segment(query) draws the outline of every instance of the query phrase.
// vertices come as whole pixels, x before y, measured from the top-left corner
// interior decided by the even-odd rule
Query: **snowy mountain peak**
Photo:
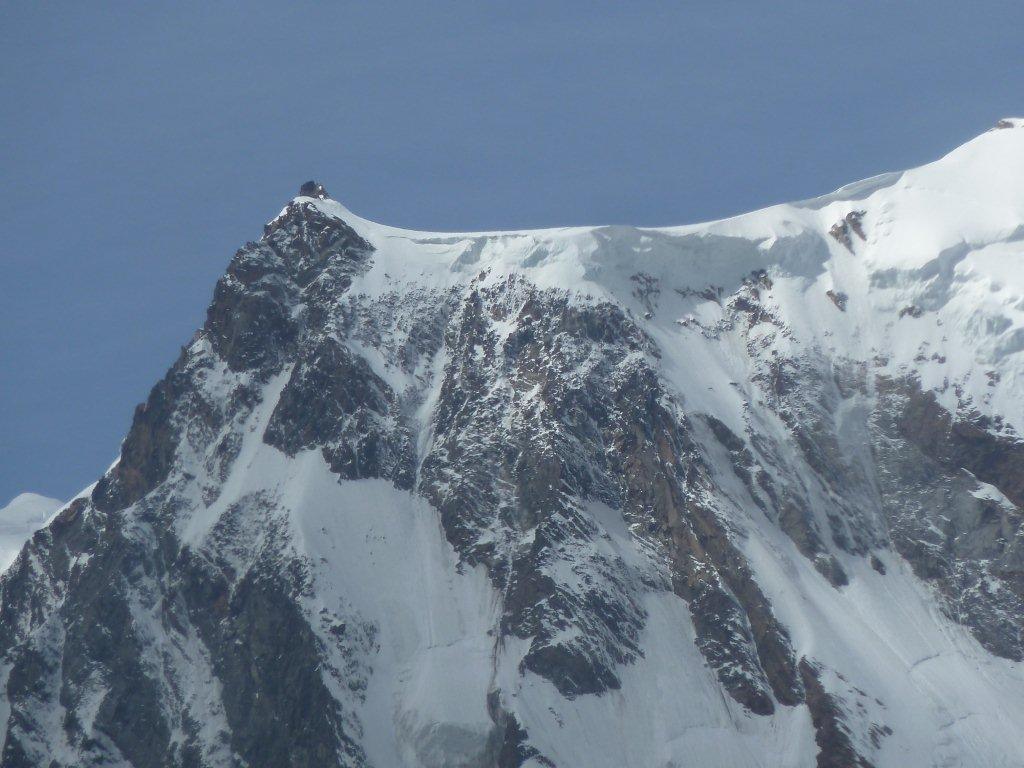
[[[527,768],[718,766],[1017,766],[1024,751],[1024,247],[1024,131],[984,133],[932,164],[847,185],[833,194],[707,223],[665,228],[593,227],[474,233],[414,232],[356,217],[313,181],[231,259],[196,337],[136,412],[118,462],[91,489],[63,507],[0,579],[0,737],[3,765],[264,766],[284,765]]]

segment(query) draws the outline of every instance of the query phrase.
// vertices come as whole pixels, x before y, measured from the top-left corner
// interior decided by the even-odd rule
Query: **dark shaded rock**
[[[620,686],[614,666],[635,659],[644,618],[632,586],[618,566],[586,546],[598,533],[577,500],[595,498],[614,504],[617,497],[612,479],[606,475],[600,425],[607,419],[606,380],[617,362],[642,340],[619,309],[609,306],[573,307],[559,295],[513,284],[469,293],[445,342],[449,358],[434,421],[435,444],[422,463],[419,490],[440,509],[446,535],[467,562],[484,564],[505,593],[501,632],[532,640],[522,667],[549,678],[566,697],[596,693]],[[589,576],[579,584],[553,580],[548,571],[560,563],[573,563]],[[512,321],[517,325],[500,345],[492,323]],[[594,378],[579,378],[579,366],[593,367]],[[496,524],[505,532],[497,540],[489,533]]]
[[[845,292],[830,290],[825,291],[828,297],[839,310],[845,312],[847,307],[848,300],[848,296]]]
[[[862,241],[867,240],[863,228],[863,218],[866,211],[851,211],[845,217],[830,228],[829,234],[852,253],[854,250],[851,234],[855,234]]]
[[[946,599],[946,614],[969,627],[984,647],[996,654],[1015,660],[1024,659],[1024,582],[1018,543],[1024,523],[1021,503],[1024,492],[1024,441],[994,432],[984,420],[970,415],[954,417],[913,379],[879,379],[881,400],[875,423],[882,437],[876,445],[884,506],[889,518],[893,544],[920,578],[934,582]],[[997,487],[1012,504],[996,503],[974,496],[979,480]],[[1007,588],[990,588],[991,583],[999,583]]]
[[[223,686],[224,707],[231,729],[231,746],[251,767],[365,765],[365,754],[348,735],[338,701],[329,693],[319,669],[322,663],[317,638],[296,605],[295,586],[287,583],[278,573],[250,572],[227,593],[227,585],[208,580],[200,566],[191,568],[191,579],[200,580],[182,593],[191,617],[212,652],[214,669]],[[210,605],[223,605],[220,618],[210,612]]]
[[[299,191],[299,196],[313,197],[320,199],[326,199],[330,197],[323,185],[311,180],[302,184]]]
[[[532,761],[546,768],[556,768],[555,764],[528,743],[528,735],[514,715],[502,708],[499,691],[491,691],[487,698],[487,707],[489,715],[495,724],[496,747],[493,762],[495,768],[518,768],[528,761]]]
[[[766,389],[765,405],[772,409],[789,429],[793,441],[809,471],[797,472],[784,457],[788,446],[780,446],[764,435],[755,432],[752,442],[759,460],[785,480],[773,506],[780,526],[793,540],[804,555],[813,562],[820,555],[830,556],[830,545],[853,554],[865,555],[873,547],[884,546],[886,535],[877,513],[876,493],[873,487],[874,462],[868,450],[851,452],[849,442],[841,438],[836,429],[837,417],[852,399],[854,403],[868,392],[864,365],[848,361],[833,364],[816,353],[795,358],[777,357],[763,363],[753,380]],[[829,528],[824,529],[814,513],[815,506],[823,512]],[[866,444],[868,437],[868,414],[865,410],[861,430]],[[829,499],[825,505],[814,499],[823,495]]]
[[[595,534],[592,524],[577,510],[575,498],[593,498],[616,508],[668,548],[681,571],[676,580],[677,591],[688,600],[705,657],[727,679],[729,692],[755,712],[773,712],[774,699],[792,705],[803,699],[788,638],[721,525],[690,499],[709,491],[711,481],[681,423],[663,407],[666,396],[653,369],[628,353],[652,345],[614,306],[569,307],[557,293],[528,290],[525,295],[503,291],[471,293],[462,309],[456,335],[447,339],[450,361],[436,411],[434,448],[422,464],[420,489],[439,507],[449,539],[469,562],[483,562],[505,590],[502,631],[532,640],[522,667],[550,679],[567,698],[618,688],[617,665],[629,663],[639,653],[638,632],[644,618],[631,593],[633,589],[613,565],[594,560],[595,579],[581,590],[552,579],[549,568]],[[495,519],[512,531],[530,531],[530,546],[508,553],[487,534]],[[521,308],[502,348],[494,345],[491,322],[511,319],[503,313],[516,302]],[[499,399],[492,375],[512,383],[508,398]],[[516,392],[532,392],[532,401],[516,409]],[[703,562],[702,572],[692,571],[692,562]],[[580,630],[569,642],[565,630]],[[510,433],[502,423],[516,424]]]
[[[873,764],[857,752],[850,737],[850,730],[844,719],[844,714],[836,698],[827,692],[820,682],[820,669],[803,657],[798,668],[806,691],[806,703],[810,710],[815,731],[815,739],[819,749],[816,765],[820,768],[874,768]]]
[[[198,338],[207,339],[233,370],[259,369],[264,377],[279,369],[288,355],[293,354],[302,325],[291,311],[301,296],[327,300],[348,288],[353,275],[364,268],[373,248],[342,221],[325,216],[309,205],[292,202],[267,228],[260,244],[250,243],[238,252],[216,287],[205,325]],[[202,353],[194,352],[186,348],[163,380],[154,387],[146,403],[137,408],[118,463],[94,488],[93,498],[99,510],[114,511],[130,505],[167,479],[181,435],[178,424],[199,419],[212,431],[219,427],[218,417],[195,391],[196,368],[202,366]],[[319,285],[308,288],[315,277]]]
[[[815,568],[835,587],[847,586],[849,582],[848,576],[836,557],[832,555],[819,554],[814,560]]]
[[[187,358],[184,351],[164,379],[152,389],[146,403],[136,407],[131,427],[122,445],[120,460],[97,484],[91,496],[98,509],[109,512],[124,508],[138,500],[166,479],[174,460],[180,433],[172,418],[179,401],[190,388],[191,383],[186,371]]]
[[[342,221],[325,215],[312,205],[293,201],[266,228],[260,243],[250,243],[238,252],[216,287],[204,332],[233,370],[275,369],[291,351],[303,326],[291,311],[301,298],[326,300],[347,290],[353,276],[365,268],[373,248]],[[323,319],[324,308],[310,307],[312,320]]]
[[[392,479],[399,488],[410,489],[414,481],[415,463],[411,441],[407,433],[393,424],[400,419],[396,396],[384,381],[374,374],[367,362],[333,339],[322,339],[303,352],[281,394],[264,434],[264,441],[291,455],[303,449],[321,449],[332,470],[345,479],[383,478]]]
[[[756,584],[746,562],[731,541],[725,527],[701,501],[713,486],[709,474],[684,427],[659,405],[662,399],[656,379],[644,375],[632,380],[628,389],[619,390],[624,402],[647,403],[646,414],[627,409],[621,422],[629,430],[612,441],[622,453],[621,464],[616,461],[617,474],[625,480],[624,501],[627,518],[654,521],[653,534],[665,541],[672,560],[674,590],[687,601],[697,634],[697,645],[731,696],[757,714],[769,714],[775,710],[772,697],[784,704],[797,704],[803,699],[788,635],[772,614],[769,603]],[[725,444],[738,451],[741,441],[725,427],[711,423]],[[647,395],[638,397],[636,388],[647,389]]]
[[[1024,505],[1024,440],[993,434],[981,419],[956,419],[940,405],[932,392],[922,392],[918,386],[911,384],[905,388],[906,404],[898,423],[900,433],[929,456],[949,470],[966,469],[981,480],[997,487],[1019,507]]]

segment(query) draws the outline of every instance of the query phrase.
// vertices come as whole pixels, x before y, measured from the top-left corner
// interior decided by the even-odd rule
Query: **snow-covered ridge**
[[[419,232],[382,225],[356,215],[332,199],[303,198],[325,214],[345,221],[377,248],[372,268],[357,287],[371,296],[405,285],[442,289],[475,280],[482,285],[499,283],[510,274],[522,274],[541,288],[567,289],[578,295],[615,301],[644,319],[653,334],[667,345],[687,345],[692,329],[721,313],[713,303],[696,295],[710,287],[730,292],[754,271],[765,270],[774,284],[766,304],[781,315],[797,338],[843,357],[875,361],[891,375],[917,373],[926,389],[936,390],[947,410],[975,409],[982,414],[1000,413],[1018,433],[1024,433],[1024,414],[1012,407],[1013,398],[1024,391],[1024,153],[1024,118],[1008,118],[931,164],[850,184],[820,198],[775,206],[714,222],[662,228],[605,226],[466,233]]]
[[[775,205],[715,221],[682,225],[635,229],[650,233],[687,234],[698,232],[754,237],[761,233],[785,234],[791,230],[773,230],[780,222],[811,223],[815,220],[791,214],[794,209],[820,210],[833,203],[876,200],[880,205],[922,194],[949,195],[976,205],[989,205],[1019,216],[1024,206],[1020,194],[1024,188],[1018,172],[1024,160],[1024,136],[1015,129],[1024,129],[1024,118],[1004,118],[992,129],[975,137],[934,162],[910,170],[887,173],[845,185],[833,192],[811,199]],[[634,229],[620,225],[573,226],[539,229],[451,232],[404,229],[376,222],[358,215],[336,200],[310,197],[295,197],[311,202],[326,214],[342,219],[362,234],[400,238],[437,244],[468,239],[532,236],[540,240],[554,240],[603,229]],[[988,227],[972,220],[972,210],[942,210],[953,215],[945,231],[969,221],[972,230],[987,231]]]
[[[791,209],[819,209],[831,202],[864,200],[906,178],[904,188],[929,185],[937,191],[945,189],[952,194],[968,196],[980,191],[979,203],[997,200],[1005,193],[1024,190],[1024,184],[1016,172],[1024,161],[1024,135],[1008,129],[1024,129],[1024,118],[1002,118],[994,128],[966,142],[936,161],[910,170],[887,173],[844,185],[833,192],[806,200],[776,205],[710,222],[650,228],[635,228],[642,231],[675,234],[709,231],[722,235],[727,227],[750,227],[743,233],[753,235],[757,226],[768,224],[785,216],[779,211]],[[619,225],[572,226],[538,229],[449,232],[405,229],[376,222],[356,214],[337,200],[298,196],[295,201],[310,201],[326,214],[343,220],[363,235],[373,234],[427,242],[517,236],[532,236],[544,240],[610,228],[630,228]],[[1018,214],[1024,206],[1018,193],[1016,202]]]

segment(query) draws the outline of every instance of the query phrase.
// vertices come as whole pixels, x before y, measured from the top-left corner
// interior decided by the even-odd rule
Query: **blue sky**
[[[4,4],[0,46],[0,504],[22,490],[66,497],[96,479],[113,459],[133,412],[202,320],[214,283],[238,246],[253,238],[306,178],[316,178],[356,213],[391,224],[426,229],[516,228],[595,223],[673,224],[705,220],[826,192],[852,180],[932,160],[1007,115],[1024,113],[1024,4],[1017,2],[725,2],[713,3],[94,3]]]

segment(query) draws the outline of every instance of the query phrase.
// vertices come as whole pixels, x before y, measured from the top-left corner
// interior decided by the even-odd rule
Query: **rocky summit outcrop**
[[[377,225],[352,214],[312,181],[230,261],[201,328],[136,413],[116,465],[31,537],[0,581],[0,766],[502,766],[1013,766],[1024,762],[1024,438],[1024,131],[1010,121],[929,166],[852,185],[826,197],[704,225],[659,230],[618,227],[468,234],[415,233]]]

